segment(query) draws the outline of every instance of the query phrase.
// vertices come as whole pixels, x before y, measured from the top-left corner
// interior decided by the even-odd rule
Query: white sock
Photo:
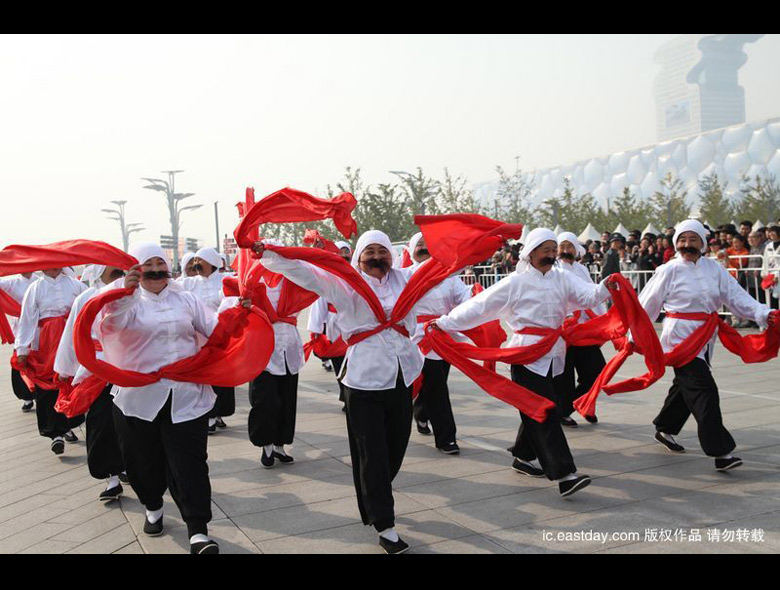
[[[209,427],[211,427],[215,425],[216,423],[216,418],[209,418],[209,422],[208,423]]]
[[[52,442],[59,441],[65,442],[62,436],[58,436],[53,439],[52,438]]]
[[[283,444],[282,446],[273,445],[273,449],[275,453],[276,452],[282,455],[286,455]]]
[[[727,459],[731,459],[734,457],[730,454],[726,455],[720,457],[717,457],[717,459],[724,459],[729,460]]]
[[[392,542],[399,542],[399,537],[394,528],[393,527],[385,529],[378,534],[382,537]]]
[[[526,461],[518,458],[517,460],[521,463],[528,466],[539,469],[541,468],[539,466],[535,464],[535,460],[531,461]]]
[[[274,446],[272,445],[265,445],[264,448],[265,452],[267,456],[271,456],[273,452],[274,448]]]
[[[575,473],[570,474],[560,479],[554,481],[559,483],[562,482],[577,479],[578,476],[575,471]]]
[[[207,535],[201,534],[196,534],[189,538],[190,545],[191,544],[193,544],[203,542],[207,542],[211,540]]]
[[[163,508],[154,511],[146,510],[146,517],[149,522],[153,524],[157,522],[163,515]]]
[[[110,489],[119,485],[119,480],[118,476],[114,475],[109,477],[106,489]]]
[[[663,432],[659,432],[659,435],[660,433],[662,437],[671,442],[677,444],[672,435]]]

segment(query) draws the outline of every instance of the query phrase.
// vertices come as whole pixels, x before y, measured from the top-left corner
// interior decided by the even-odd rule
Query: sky
[[[652,54],[676,34],[650,35],[516,35],[512,36],[446,35],[297,36],[189,35],[2,35],[0,43],[0,248],[12,243],[41,244],[76,238],[103,240],[121,247],[120,226],[100,211],[114,200],[125,200],[128,222],[142,222],[146,229],[133,238],[154,241],[171,230],[162,194],[145,189],[141,177],[164,178],[163,170],[185,170],[176,177],[176,191],[196,193],[187,203],[204,205],[201,209],[185,213],[182,234],[215,246],[214,202],[218,202],[220,234],[231,233],[238,220],[235,205],[251,185],[259,198],[287,185],[323,197],[327,186],[341,181],[346,167],[360,168],[366,184],[395,181],[389,170],[422,170],[430,176],[442,177],[444,168],[474,184],[495,179],[497,165],[513,171],[518,160],[523,171],[554,166],[656,143],[652,82],[659,69]],[[746,94],[746,121],[756,121],[780,116],[780,35],[768,35],[744,48],[749,59],[738,75]]]

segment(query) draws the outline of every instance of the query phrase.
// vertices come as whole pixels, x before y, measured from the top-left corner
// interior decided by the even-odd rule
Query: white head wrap
[[[347,248],[351,254],[352,253],[352,249],[351,245],[347,242],[343,241],[337,241],[339,242],[335,242],[335,246],[340,249]]]
[[[389,238],[384,232],[377,230],[369,230],[361,235],[357,243],[352,255],[351,265],[360,271],[359,260],[362,253],[370,244],[378,244],[384,246],[392,255],[391,267],[396,267],[397,253]]]
[[[571,232],[561,232],[557,238],[557,242],[559,245],[563,242],[566,241],[572,244],[576,251],[578,257],[582,257],[585,253],[585,249],[580,243],[577,237]]]
[[[220,255],[215,248],[209,247],[205,247],[200,249],[196,252],[195,256],[207,262],[212,266],[218,269],[222,266],[222,259]]]
[[[76,279],[76,274],[73,268],[69,266],[67,266],[62,268],[62,273],[69,277]]]
[[[101,278],[106,269],[106,265],[89,265],[85,270],[82,276],[81,280],[86,283],[91,287],[95,286],[98,282],[102,280]]]
[[[702,246],[701,251],[705,253],[707,249],[708,233],[702,223],[694,219],[688,219],[677,225],[673,239],[673,244],[676,251],[677,249],[677,243],[678,239],[682,233],[691,231],[697,233],[700,237],[702,241]]]
[[[520,260],[516,268],[516,272],[524,272],[529,265],[529,261],[531,252],[545,242],[552,241],[558,243],[556,234],[552,231],[546,228],[536,228],[528,233],[522,249],[519,256]]]
[[[180,264],[182,272],[183,273],[186,268],[187,264],[197,255],[194,253],[189,251],[184,254],[180,260]]]
[[[166,264],[170,272],[171,268],[171,263],[169,257],[165,252],[158,244],[150,242],[142,242],[130,246],[129,254],[138,260],[139,264],[143,264],[152,258],[157,257],[161,258]]]

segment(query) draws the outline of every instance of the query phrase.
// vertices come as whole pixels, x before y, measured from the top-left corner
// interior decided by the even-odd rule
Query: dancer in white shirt
[[[92,478],[107,480],[106,488],[100,494],[98,499],[104,503],[119,499],[123,493],[122,482],[127,483],[126,475],[113,419],[113,399],[111,392],[113,386],[109,383],[87,411],[86,422],[87,465]],[[54,368],[62,382],[72,378],[72,386],[80,384],[91,374],[79,364],[76,357],[73,340],[73,331],[76,319],[86,303],[107,285],[124,276],[124,272],[116,267],[97,265],[93,265],[84,274],[90,281],[90,287],[74,300],[55,358]],[[97,355],[101,360],[104,354],[98,350]],[[97,335],[93,329],[93,339],[97,341]]]
[[[354,480],[361,517],[365,525],[373,525],[380,535],[380,545],[387,553],[402,553],[409,547],[396,533],[392,482],[401,467],[410,435],[412,415],[411,385],[421,372],[424,357],[408,335],[416,329],[416,311],[415,307],[396,325],[383,327],[364,298],[344,280],[304,261],[287,259],[267,250],[258,242],[254,250],[263,255],[263,264],[271,271],[280,273],[304,288],[316,292],[334,305],[338,311],[338,324],[344,338],[349,344],[340,378],[345,387],[347,421]],[[395,250],[387,235],[377,230],[371,230],[361,235],[353,252],[352,265],[376,295],[387,319],[408,280],[409,273],[394,268]]]
[[[87,288],[84,284],[64,273],[62,268],[44,270],[42,277],[32,283],[25,293],[16,336],[15,348],[19,367],[28,372],[28,376],[35,384],[36,413],[40,435],[51,439],[51,451],[58,455],[64,453],[64,441],[75,442],[79,439],[70,430],[84,421],[83,416],[69,419],[54,409],[59,391],[54,369],[56,351],[69,313],[75,298]]]
[[[770,308],[752,298],[719,262],[701,255],[706,250],[707,231],[698,220],[686,220],[677,226],[673,241],[678,254],[667,263],[658,268],[639,296],[639,301],[653,321],[663,309],[665,314],[660,342],[665,353],[689,337],[704,322],[689,315],[701,316],[719,311],[725,304],[736,316],[754,321],[763,329],[767,327],[770,320]],[[717,329],[716,333],[691,362],[683,366],[674,368],[675,378],[660,412],[653,422],[656,427],[655,440],[671,452],[685,452],[674,439],[692,413],[697,423],[699,440],[702,448],[707,455],[715,458],[716,469],[723,471],[742,465],[742,460],[731,455],[736,446],[735,441],[723,424],[717,385],[713,379],[710,366]]]
[[[428,422],[432,425],[436,449],[445,454],[459,454],[459,448],[456,441],[456,426],[452,410],[447,383],[450,365],[432,350],[426,353],[422,374],[422,383],[419,394],[414,402],[413,412],[418,432],[427,435],[432,434]],[[412,339],[417,344],[424,338],[424,323],[447,313],[471,297],[471,291],[458,276],[451,276],[443,281],[423,296],[417,304],[417,327]],[[422,233],[417,233],[410,240],[408,247],[412,262],[410,269],[412,273],[416,272],[431,258]]]
[[[14,299],[17,303],[22,304],[25,293],[34,280],[32,273],[23,273],[14,277],[0,278],[0,290],[4,291]],[[24,412],[30,412],[34,411],[34,402],[35,396],[23,379],[19,371],[12,367],[11,373],[12,389],[17,398],[23,401],[21,409]],[[16,337],[19,322],[17,317],[9,316],[10,320],[9,324],[14,335]]]
[[[181,281],[183,287],[197,296],[208,309],[216,315],[224,298],[224,294],[222,281],[225,276],[219,269],[222,264],[222,258],[215,248],[200,248],[192,259],[192,269],[196,274]],[[212,386],[217,399],[214,407],[209,414],[208,433],[214,434],[217,428],[227,428],[223,418],[235,414],[235,387],[226,387]]]
[[[163,494],[168,487],[187,527],[191,553],[219,553],[218,545],[208,537],[207,525],[211,518],[211,492],[207,461],[207,416],[217,398],[209,385],[162,379],[149,385],[140,387],[114,387],[114,418],[122,454],[131,485],[147,511],[143,530],[147,535],[156,536],[163,533]],[[148,373],[195,354],[202,345],[202,337],[209,338],[216,325],[218,318],[195,297],[170,278],[170,263],[164,251],[156,244],[142,243],[132,247],[130,253],[140,262],[121,280],[105,288],[138,287],[133,293],[106,305],[96,320],[97,331],[107,362],[121,369]]]
[[[554,266],[558,249],[557,237],[550,229],[538,228],[529,232],[515,272],[435,321],[433,327],[450,332],[459,332],[498,318],[507,322],[514,331],[509,347],[531,345],[540,340],[547,331],[560,327],[571,307],[592,308],[609,297],[609,292],[604,283],[597,285],[587,283],[575,275]],[[521,413],[521,424],[512,453],[515,458],[512,468],[519,472],[535,477],[543,477],[558,482],[561,496],[567,496],[588,485],[591,479],[587,476],[578,474],[567,442],[562,430],[559,411],[552,409],[544,422],[540,423]],[[565,365],[565,342],[561,337],[546,355],[527,365],[511,365],[512,380],[555,403],[553,378],[562,373]],[[541,469],[532,463],[538,457]]]
[[[573,403],[576,399],[588,392],[606,363],[600,346],[575,346],[571,345],[567,347],[565,368],[562,374],[555,378],[555,388],[563,426],[576,427],[577,423],[570,417],[574,410]],[[586,267],[576,260],[585,254],[585,250],[573,233],[563,232],[558,235],[558,266],[566,271],[574,273],[586,282],[593,283],[592,278]],[[592,309],[572,308],[569,313],[577,317],[578,323],[583,323],[592,318],[607,312],[606,304],[600,304]],[[593,423],[598,421],[596,416],[586,416],[587,421]],[[575,370],[577,375],[577,382],[575,387]]]

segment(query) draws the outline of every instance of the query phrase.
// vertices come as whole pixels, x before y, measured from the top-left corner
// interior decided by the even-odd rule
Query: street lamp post
[[[129,236],[133,233],[141,231],[145,229],[141,223],[133,223],[127,224],[125,218],[124,207],[127,202],[125,199],[120,201],[111,201],[111,203],[117,205],[117,209],[102,209],[101,211],[113,215],[109,218],[119,222],[122,235],[123,245],[123,250],[128,251],[129,247]]]
[[[168,181],[160,179],[146,178],[141,179],[151,183],[143,188],[165,193],[169,211],[169,216],[171,227],[171,235],[173,239],[173,265],[176,269],[179,264],[179,231],[182,225],[181,218],[181,214],[185,211],[198,209],[203,205],[193,205],[179,208],[180,202],[194,195],[194,193],[176,193],[174,186],[175,174],[183,172],[185,170],[170,170],[161,172],[168,175]]]

